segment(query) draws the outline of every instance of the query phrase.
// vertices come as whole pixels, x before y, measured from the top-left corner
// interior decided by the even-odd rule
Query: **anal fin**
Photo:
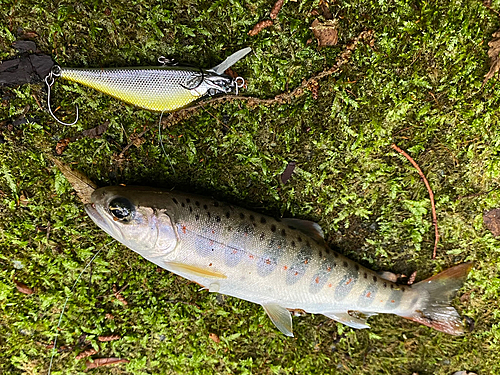
[[[193,276],[209,278],[213,278],[226,279],[226,275],[223,274],[214,270],[197,266],[191,265],[186,264],[178,262],[164,262],[167,269],[175,273],[186,274]]]
[[[322,313],[327,317],[341,323],[353,328],[360,329],[371,328],[367,323],[367,319],[371,316],[376,315],[375,313],[363,313],[354,311],[350,313],[349,312],[341,313],[336,312],[334,313]]]
[[[293,337],[292,324],[292,319],[290,311],[283,307],[275,304],[265,304],[267,305],[262,305],[265,311],[271,320],[280,331],[287,336]]]

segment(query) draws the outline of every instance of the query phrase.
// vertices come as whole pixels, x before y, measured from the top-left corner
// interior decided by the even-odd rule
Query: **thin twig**
[[[404,151],[395,144],[392,144],[391,147],[392,148],[402,155],[407,158],[410,163],[415,167],[423,181],[428,191],[431,203],[432,212],[433,224],[435,228],[435,241],[432,259],[436,259],[437,247],[439,240],[439,234],[437,220],[435,205],[434,199],[434,195],[428,181],[420,168],[416,162]]]

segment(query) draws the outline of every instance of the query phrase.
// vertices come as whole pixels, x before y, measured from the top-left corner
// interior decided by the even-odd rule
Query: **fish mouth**
[[[94,203],[90,203],[92,204],[85,204],[84,207],[87,214],[94,222],[94,223],[107,233],[110,234],[110,230],[109,226],[106,222],[106,221],[96,208]]]

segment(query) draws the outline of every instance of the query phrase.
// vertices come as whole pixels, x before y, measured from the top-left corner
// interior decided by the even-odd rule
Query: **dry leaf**
[[[34,290],[23,283],[22,282],[14,281],[16,285],[17,290],[22,293],[29,295],[33,294],[34,292]]]
[[[60,140],[57,144],[55,150],[57,155],[61,155],[69,144],[70,143],[70,139],[68,138],[67,138]]]
[[[274,20],[275,19],[276,19],[278,14],[282,7],[284,2],[284,0],[277,0],[272,9],[270,13],[270,18]]]
[[[483,215],[483,219],[486,226],[491,232],[495,237],[496,237],[500,236],[500,209],[493,209],[489,211],[488,211]]]
[[[121,336],[119,335],[110,335],[108,336],[98,336],[98,340],[102,342],[114,341],[117,340],[121,339]]]
[[[488,55],[490,58],[490,70],[485,76],[482,86],[484,86],[488,80],[494,76],[500,69],[500,29],[492,35],[492,40],[487,44],[490,48],[488,51]]]
[[[312,31],[318,42],[318,46],[332,46],[336,45],[338,41],[338,37],[337,22],[334,20],[328,20],[322,23],[315,19],[311,26]]]
[[[283,183],[286,183],[288,181],[292,174],[295,168],[296,164],[295,162],[290,162],[285,169],[281,176],[281,179]]]
[[[265,20],[258,22],[254,27],[254,28],[248,32],[248,35],[253,36],[257,35],[258,33],[264,29],[273,25],[273,21],[271,20]]]
[[[99,352],[98,351],[98,350],[92,348],[92,349],[87,350],[83,352],[82,352],[75,357],[76,360],[78,360],[89,357]]]
[[[215,343],[219,343],[220,342],[220,338],[218,337],[219,336],[213,333],[210,333],[209,336],[209,338],[215,342]]]
[[[112,357],[108,358],[100,358],[94,359],[94,361],[93,362],[87,361],[86,364],[86,370],[87,370],[104,366],[122,363],[129,363],[130,361],[126,359],[123,359]]]
[[[84,175],[77,171],[72,169],[62,162],[56,158],[50,157],[51,159],[72,186],[75,191],[82,202],[84,204],[90,203],[90,197],[93,192],[97,187],[93,182]]]
[[[95,127],[91,129],[85,130],[81,134],[85,137],[93,138],[97,138],[99,137],[107,130],[110,123],[110,121],[105,121],[104,123]]]

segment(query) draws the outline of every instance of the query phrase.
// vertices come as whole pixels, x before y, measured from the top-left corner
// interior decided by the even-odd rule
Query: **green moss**
[[[476,322],[474,332],[458,339],[392,316],[371,317],[371,330],[355,331],[320,316],[294,317],[295,339],[286,338],[277,331],[259,306],[244,301],[197,291],[199,287],[158,268],[117,243],[108,245],[72,293],[62,321],[59,343],[70,348],[56,356],[53,374],[84,373],[84,361],[76,361],[79,336],[100,349],[99,356],[127,357],[131,363],[92,371],[97,374],[118,373],[149,374],[199,373],[318,374],[448,374],[465,369],[480,373],[500,373],[497,357],[500,347],[499,241],[483,227],[482,212],[500,205],[497,188],[500,168],[499,98],[496,77],[482,88],[483,76],[488,71],[487,43],[500,23],[495,14],[476,1],[437,2],[356,0],[331,2],[331,10],[340,23],[339,45],[318,49],[310,28],[318,1],[286,2],[274,25],[251,38],[247,33],[257,21],[267,18],[274,1],[241,2],[237,0],[203,1],[59,2],[41,5],[30,0],[0,2],[8,17],[0,19],[0,59],[16,55],[10,44],[23,32],[35,32],[37,46],[63,66],[122,66],[155,65],[160,54],[202,67],[212,67],[239,48],[251,46],[254,52],[233,68],[249,82],[245,94],[267,99],[300,85],[302,81],[333,65],[348,43],[363,30],[375,30],[375,45],[360,45],[340,73],[320,81],[317,100],[309,93],[285,105],[247,107],[245,103],[233,102],[206,108],[162,132],[168,160],[158,145],[157,114],[136,109],[76,84],[56,81],[53,101],[70,119],[74,101],[81,107],[81,121],[74,127],[59,126],[36,103],[46,101],[42,85],[1,88],[0,131],[6,143],[0,144],[0,341],[0,373],[46,373],[52,352],[45,346],[51,343],[63,301],[91,255],[111,240],[92,223],[70,187],[46,155],[53,154],[58,140],[75,137],[60,158],[101,185],[121,183],[170,187],[211,195],[271,215],[313,219],[323,226],[330,244],[355,260],[375,270],[389,270],[408,274],[418,269],[418,280],[462,261],[475,260],[475,266],[455,306]],[[434,190],[441,238],[436,262],[431,260],[434,238],[428,193],[411,163],[388,147],[394,142],[408,151],[420,165]],[[80,138],[81,131],[108,121],[110,125],[103,138]],[[132,147],[118,158],[132,136],[150,127],[140,147]],[[279,177],[289,161],[297,161],[296,171],[285,185]],[[125,306],[113,298],[113,285],[128,286],[122,293],[129,305]],[[36,293],[28,296],[16,291],[14,279],[35,288]],[[96,336],[118,333],[123,339],[100,344]],[[24,113],[33,122],[7,127]],[[219,335],[219,344],[209,338],[210,332]]]

